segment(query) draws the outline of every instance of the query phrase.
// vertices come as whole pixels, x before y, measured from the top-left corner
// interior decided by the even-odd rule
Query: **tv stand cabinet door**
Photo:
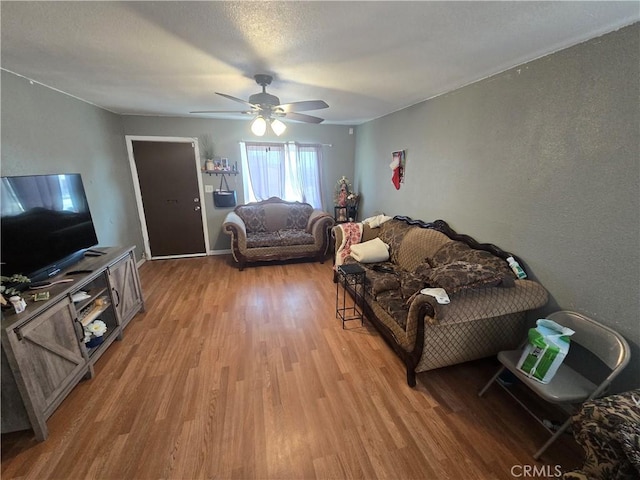
[[[19,376],[20,380],[16,379],[32,426],[37,439],[43,441],[48,435],[46,420],[55,410],[73,388],[90,371],[89,363],[81,351],[74,321],[70,300],[65,298],[43,313],[24,325],[11,331],[7,336],[11,352],[7,352],[10,364],[13,360],[18,366],[19,372],[30,372]]]
[[[108,268],[110,286],[112,293],[112,299],[122,328],[124,328],[139,311],[144,310],[144,304],[136,262],[131,251],[128,255]]]

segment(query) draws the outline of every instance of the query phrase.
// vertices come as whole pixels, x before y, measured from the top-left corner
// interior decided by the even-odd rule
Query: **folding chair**
[[[629,346],[625,339],[612,329],[578,313],[569,311],[558,311],[546,317],[576,332],[570,337],[572,345],[578,344],[596,356],[608,369],[608,375],[598,385],[568,366],[565,359],[552,379],[547,385],[530,378],[516,367],[523,350],[501,351],[497,357],[502,366],[498,371],[480,391],[478,395],[482,396],[490,386],[506,370],[510,371],[526,386],[545,401],[556,404],[580,405],[584,402],[602,395],[611,382],[628,364],[630,357]],[[537,460],[544,452],[569,426],[571,419],[570,416],[555,433],[545,426],[552,436],[532,457]],[[542,421],[519,399],[505,387],[508,393],[542,424]]]

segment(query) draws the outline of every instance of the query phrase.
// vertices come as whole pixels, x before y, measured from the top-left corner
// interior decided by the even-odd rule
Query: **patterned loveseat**
[[[563,479],[568,480],[634,480],[640,478],[640,388],[627,392],[608,396],[585,402],[573,417],[571,427],[577,443],[582,446],[585,452],[585,461],[583,466],[578,470],[564,474]]]
[[[266,200],[238,206],[226,216],[223,226],[223,231],[231,236],[231,246],[233,256],[241,271],[247,262],[266,261],[313,257],[323,262],[328,244],[328,231],[334,224],[334,219],[328,214],[306,203],[288,202],[276,197],[272,197]]]
[[[360,263],[366,270],[364,313],[381,333],[406,364],[408,385],[415,386],[415,373],[494,355],[500,351],[516,348],[524,337],[526,330],[526,312],[546,304],[548,295],[545,289],[535,281],[517,279],[505,260],[511,255],[490,244],[480,244],[469,236],[457,234],[443,220],[427,223],[398,216],[376,228],[371,228],[366,224],[341,224],[332,229],[336,247],[336,264],[358,263],[345,249],[350,249],[349,243],[364,243],[377,238],[389,246],[389,260],[382,263]],[[418,293],[425,287],[444,288],[450,300],[450,304],[439,304],[434,297]],[[353,236],[354,228],[359,232]]]

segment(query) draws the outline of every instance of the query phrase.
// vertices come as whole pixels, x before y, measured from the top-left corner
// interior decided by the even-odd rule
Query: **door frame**
[[[207,256],[210,252],[210,246],[205,203],[202,174],[200,166],[200,159],[198,139],[194,137],[141,136],[133,135],[125,135],[127,149],[135,194],[139,218],[141,226],[145,252],[145,258],[150,259],[165,259]],[[160,256],[152,257],[146,220],[137,169],[134,156],[132,141],[168,142],[175,143],[194,143],[195,167],[197,175],[198,189],[200,201],[205,250],[203,254],[193,254]]]

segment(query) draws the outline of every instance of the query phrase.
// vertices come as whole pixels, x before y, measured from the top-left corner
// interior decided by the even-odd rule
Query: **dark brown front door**
[[[149,141],[133,140],[132,144],[149,240],[149,246],[152,258],[170,256],[205,255],[206,251],[194,147],[193,143]]]

